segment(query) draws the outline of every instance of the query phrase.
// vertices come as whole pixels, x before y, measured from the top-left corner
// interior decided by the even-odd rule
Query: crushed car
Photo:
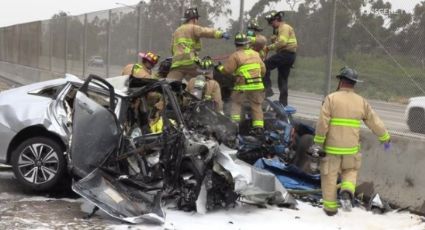
[[[72,133],[69,156],[70,170],[76,178],[72,187],[74,191],[113,217],[132,223],[144,221],[164,222],[163,201],[169,201],[175,204],[177,208],[188,211],[196,210],[201,212],[234,204],[238,198],[257,204],[271,203],[286,206],[293,206],[297,203],[279,182],[274,175],[235,159],[236,151],[225,148],[223,134],[219,134],[219,129],[199,130],[192,124],[187,124],[187,112],[179,109],[191,103],[187,98],[178,97],[184,91],[181,84],[177,82],[171,83],[164,81],[131,78],[128,93],[117,100],[114,87],[100,77],[90,76],[75,95],[72,119]],[[100,104],[90,96],[90,85],[98,85],[106,95],[107,104]],[[225,124],[228,136],[236,136],[237,128],[225,122],[226,118],[216,112],[217,120]],[[202,110],[207,108],[200,105],[197,109]]]
[[[121,91],[100,77],[91,76],[84,82],[72,75],[67,75],[66,78],[33,84],[2,92],[0,98],[3,150],[0,159],[4,163],[11,164],[18,180],[29,189],[43,191],[51,189],[60,182],[67,171],[73,178],[73,190],[113,217],[132,223],[149,220],[160,223],[164,222],[165,214],[163,208],[164,202],[173,203],[177,208],[188,211],[195,210],[199,212],[232,205],[238,200],[259,204],[271,203],[286,206],[293,206],[297,203],[274,175],[266,171],[254,167],[237,158],[240,151],[228,148],[238,146],[239,129],[228,118],[212,110],[205,104],[184,91],[182,85],[155,80],[132,80],[130,90]],[[124,76],[119,76],[120,82],[127,82]],[[10,103],[14,97],[15,104]]]

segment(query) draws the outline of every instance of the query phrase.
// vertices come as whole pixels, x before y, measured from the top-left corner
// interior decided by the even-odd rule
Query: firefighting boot
[[[324,209],[323,209],[326,215],[328,216],[332,216],[336,215],[338,211],[337,210],[335,211],[331,211]]]
[[[352,194],[350,192],[346,191],[341,191],[340,197],[341,196],[340,200],[341,206],[343,210],[344,211],[349,212],[351,211],[353,206],[352,205]]]

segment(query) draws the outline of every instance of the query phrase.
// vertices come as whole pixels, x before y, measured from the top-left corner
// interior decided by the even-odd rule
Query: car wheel
[[[50,189],[57,184],[64,174],[66,165],[65,164],[64,152],[60,145],[55,141],[47,137],[33,137],[21,143],[13,152],[11,162],[15,176],[20,183],[27,189],[38,191],[45,191]]]
[[[412,132],[425,133],[425,113],[424,109],[420,108],[411,108],[408,115],[408,121],[407,121],[409,128]]]

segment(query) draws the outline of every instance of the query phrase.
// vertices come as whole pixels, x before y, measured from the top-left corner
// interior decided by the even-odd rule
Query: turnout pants
[[[296,54],[292,52],[284,51],[280,51],[282,52],[278,52],[270,57],[265,61],[266,69],[266,73],[264,79],[264,84],[266,88],[272,88],[272,83],[270,78],[270,74],[273,69],[277,68],[278,72],[278,86],[280,93],[279,102],[285,106],[288,104],[288,79],[290,72],[290,70],[294,63],[296,58]]]
[[[264,126],[263,113],[262,108],[262,104],[264,100],[265,95],[263,90],[256,90],[254,91],[233,91],[231,97],[232,101],[231,112],[231,116],[233,121],[238,122],[241,120],[241,109],[242,103],[246,100],[248,100],[250,105],[252,117],[252,126],[255,127],[263,128]]]
[[[350,155],[341,155],[327,154],[326,157],[322,158],[320,163],[321,183],[322,192],[323,198],[323,208],[328,211],[336,212],[338,207],[337,204],[337,186],[338,174],[341,173],[341,191],[347,191],[353,195],[354,195],[358,170],[361,165],[361,153]]]
[[[171,69],[167,76],[167,79],[171,80],[175,80],[182,81],[183,79],[184,78],[188,83],[190,79],[195,77],[200,74],[197,72],[197,68],[195,64],[191,65],[185,66],[182,66],[174,68]]]

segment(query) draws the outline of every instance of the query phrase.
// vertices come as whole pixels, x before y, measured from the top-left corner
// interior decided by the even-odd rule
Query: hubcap
[[[34,184],[40,184],[45,183],[51,180],[57,173],[59,168],[59,164],[58,153],[54,151],[52,147],[48,145],[40,143],[35,143],[28,146],[22,150],[19,156],[18,164],[18,168],[20,173],[24,178],[27,181]]]

